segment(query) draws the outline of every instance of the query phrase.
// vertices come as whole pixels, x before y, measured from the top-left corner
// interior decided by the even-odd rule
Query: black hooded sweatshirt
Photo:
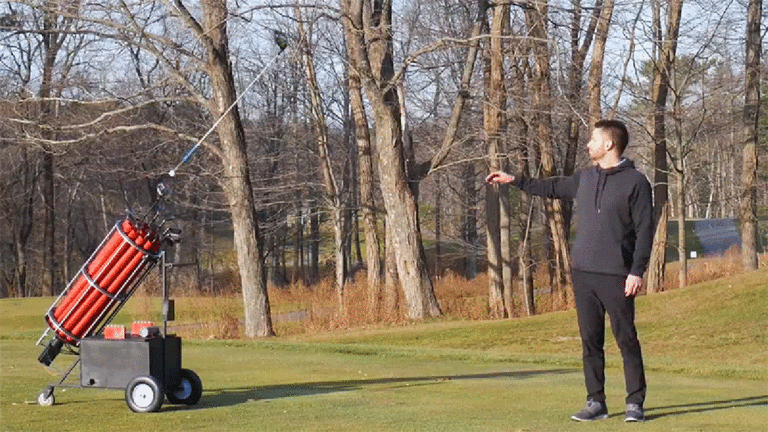
[[[603,274],[624,275],[631,274],[641,277],[647,268],[652,246],[654,230],[651,186],[646,177],[635,169],[634,162],[624,158],[615,168],[603,169],[597,166],[582,170],[569,177],[554,177],[542,180],[516,177],[513,184],[529,194],[551,198],[576,199],[576,236],[572,248],[573,269],[582,271]]]

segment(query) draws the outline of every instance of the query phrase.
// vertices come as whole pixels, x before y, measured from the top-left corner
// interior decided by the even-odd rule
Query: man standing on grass
[[[536,179],[516,177],[503,172],[493,172],[485,180],[489,183],[511,183],[529,194],[551,198],[576,199],[576,238],[572,246],[573,268],[573,282],[579,329],[583,348],[583,369],[587,393],[586,408],[570,417],[578,422],[608,418],[605,391],[605,358],[604,349],[605,327],[605,312],[609,315],[613,332],[622,355],[627,395],[625,422],[644,421],[643,405],[646,393],[646,384],[641,349],[634,322],[635,313],[634,298],[643,286],[643,276],[649,260],[654,232],[651,187],[646,177],[636,170],[631,160],[621,157],[629,141],[628,129],[622,122],[615,120],[601,120],[596,122],[587,147],[591,159],[596,165],[567,177]]]

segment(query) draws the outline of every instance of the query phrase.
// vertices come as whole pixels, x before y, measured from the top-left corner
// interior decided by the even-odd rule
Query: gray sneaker
[[[645,418],[643,408],[640,404],[628,403],[626,409],[625,422],[641,422],[645,421]]]
[[[604,419],[608,418],[608,412],[607,407],[605,403],[592,400],[588,400],[586,403],[585,408],[579,412],[570,417],[571,419],[577,421],[590,421]]]

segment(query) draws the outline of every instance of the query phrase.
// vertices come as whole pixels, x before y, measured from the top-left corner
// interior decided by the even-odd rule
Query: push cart
[[[202,382],[195,372],[181,367],[182,345],[180,337],[167,334],[167,322],[175,319],[174,302],[168,296],[167,269],[177,264],[166,262],[165,247],[178,240],[179,230],[168,229],[159,235],[160,228],[129,215],[123,221],[118,222],[45,314],[45,319],[48,326],[36,344],[45,347],[37,360],[48,368],[60,353],[76,357],[73,363],[62,373],[59,381],[49,385],[38,395],[38,405],[49,406],[55,404],[54,389],[58,387],[124,389],[127,406],[135,412],[152,412],[160,409],[166,397],[170,403],[192,405],[198,402],[202,393]],[[119,335],[106,335],[104,331],[118,328],[109,324],[153,268],[159,264],[163,296],[163,327],[141,327],[139,334]],[[80,381],[71,385],[64,383],[79,364]]]

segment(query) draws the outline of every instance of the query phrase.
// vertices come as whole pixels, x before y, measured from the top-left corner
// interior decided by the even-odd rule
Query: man
[[[569,177],[556,177],[542,180],[516,177],[503,172],[493,172],[485,180],[489,183],[511,183],[529,194],[560,199],[576,199],[576,238],[572,247],[573,281],[579,329],[583,348],[583,369],[587,393],[586,408],[570,417],[578,422],[608,418],[608,412],[604,388],[605,380],[604,340],[605,336],[605,312],[609,315],[613,332],[622,354],[627,395],[625,422],[644,421],[643,405],[646,393],[646,384],[641,350],[634,322],[634,298],[644,285],[642,277],[649,260],[654,232],[651,187],[646,177],[636,170],[631,160],[621,157],[629,141],[628,129],[622,122],[615,120],[601,120],[596,122],[587,147],[595,166],[578,172]]]

